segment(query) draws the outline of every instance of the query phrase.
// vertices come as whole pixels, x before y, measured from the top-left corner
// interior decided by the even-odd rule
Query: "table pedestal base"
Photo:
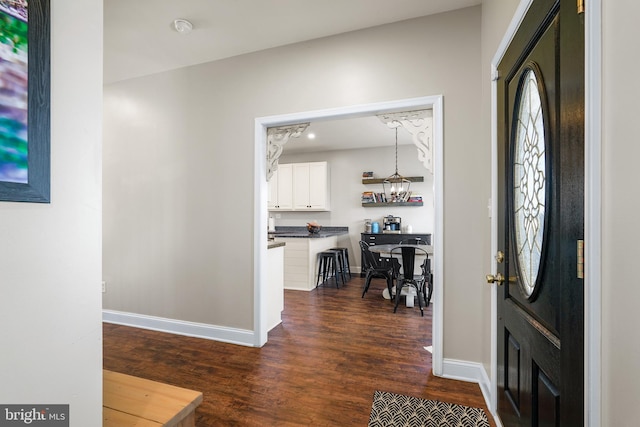
[[[414,307],[415,305],[416,290],[412,287],[404,287],[401,292],[401,296],[405,296],[406,300],[406,307]],[[392,299],[389,295],[388,289],[383,289],[382,294],[383,298],[388,299]],[[395,299],[395,285],[392,289],[394,294],[393,296]]]

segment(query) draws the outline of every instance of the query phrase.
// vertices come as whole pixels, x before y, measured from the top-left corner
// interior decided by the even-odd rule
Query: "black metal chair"
[[[426,305],[425,292],[426,279],[424,264],[421,267],[422,274],[416,275],[414,271],[416,263],[415,263],[417,256],[424,256],[428,261],[428,255],[427,251],[415,246],[398,246],[391,249],[391,256],[401,258],[402,274],[397,274],[396,283],[396,288],[394,314],[396,312],[401,298],[401,291],[406,286],[410,286],[416,289],[419,307],[421,312],[421,316],[424,316],[423,302],[424,300]],[[410,297],[410,293],[407,297]]]
[[[373,278],[382,278],[386,279],[387,287],[391,298],[392,292],[393,282],[395,278],[395,272],[397,269],[392,261],[378,256],[378,254],[374,254],[370,249],[368,243],[364,241],[359,241],[365,265],[362,266],[363,270],[365,273],[365,281],[363,289],[362,298],[363,298],[368,289]]]
[[[431,259],[427,257],[423,262],[421,266],[422,270],[422,274],[425,278],[425,285],[423,291],[425,298],[425,307],[429,307],[433,289],[433,275],[431,272]],[[420,238],[409,238],[403,240],[399,243],[400,245],[407,244],[428,245],[427,241]],[[426,292],[428,289],[428,293]]]
[[[431,259],[427,257],[421,266],[422,269],[422,273],[425,278],[425,284],[423,288],[423,292],[425,296],[425,307],[429,306],[432,295],[433,289],[433,274],[431,268]]]

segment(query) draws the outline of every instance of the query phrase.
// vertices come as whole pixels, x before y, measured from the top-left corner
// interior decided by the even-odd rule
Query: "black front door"
[[[498,290],[498,413],[505,426],[583,426],[583,285],[580,249],[583,237],[584,199],[584,28],[574,0],[534,0],[498,67],[499,75],[498,87],[499,229],[498,281],[504,280]]]

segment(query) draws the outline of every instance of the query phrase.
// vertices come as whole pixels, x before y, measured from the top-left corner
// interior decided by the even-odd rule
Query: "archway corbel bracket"
[[[418,157],[428,171],[433,175],[433,146],[432,141],[433,127],[432,110],[413,110],[415,111],[398,112],[377,114],[377,117],[391,129],[401,127],[408,131],[412,137],[412,141],[418,150]]]
[[[282,126],[267,128],[267,180],[268,182],[278,167],[278,161],[285,145],[290,139],[299,137],[307,128],[310,124],[309,122],[305,123]]]

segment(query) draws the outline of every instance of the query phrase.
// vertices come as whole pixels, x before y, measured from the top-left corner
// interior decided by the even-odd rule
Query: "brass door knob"
[[[497,283],[498,285],[502,285],[505,280],[505,277],[500,273],[495,274],[497,275],[490,275],[492,274],[486,275],[487,284],[488,283]]]

